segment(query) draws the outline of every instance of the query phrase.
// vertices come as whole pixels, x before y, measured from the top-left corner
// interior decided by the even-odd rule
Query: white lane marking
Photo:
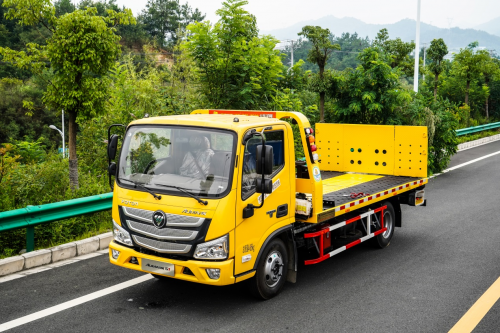
[[[36,320],[59,312],[70,308],[93,300],[124,289],[146,281],[154,278],[152,275],[147,274],[139,277],[89,294],[40,311],[34,313],[2,324],[0,324],[0,332],[1,332],[20,326]]]
[[[6,282],[9,281],[20,278],[25,277],[26,277],[26,275],[14,274],[10,274],[12,275],[3,276],[5,277],[0,277],[0,283]]]
[[[500,154],[500,150],[496,152],[492,153],[475,159],[452,167],[445,170],[441,173],[436,174],[428,178],[433,178],[438,176],[442,174],[468,165],[479,161],[496,155]]]

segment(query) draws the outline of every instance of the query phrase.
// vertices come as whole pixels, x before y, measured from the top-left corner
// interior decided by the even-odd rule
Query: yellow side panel
[[[364,183],[370,181],[384,177],[384,176],[373,175],[359,174],[344,174],[342,175],[325,180],[323,180],[323,193],[325,194]]]
[[[368,125],[354,125],[344,124],[344,140],[343,151],[345,171],[365,173],[384,174],[392,175],[394,168],[394,126]]]
[[[320,167],[321,170],[327,170],[344,171],[343,154],[342,155],[343,147],[343,136],[344,124],[333,124],[317,123],[315,126],[315,134],[317,147],[321,162]]]
[[[427,157],[428,148],[427,127],[423,126],[395,126],[395,166],[394,175],[399,176],[422,177],[427,177]]]
[[[344,124],[333,124],[317,123],[316,128],[316,140],[320,163],[320,170],[325,171],[354,172],[361,173],[418,177],[427,177],[427,128],[423,126],[362,125]]]

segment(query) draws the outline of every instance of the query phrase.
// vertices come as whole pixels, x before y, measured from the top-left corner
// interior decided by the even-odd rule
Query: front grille
[[[155,211],[119,206],[120,219],[123,227],[131,234],[135,249],[140,252],[167,258],[184,259],[192,257],[197,244],[204,242],[211,220],[203,218],[174,214],[164,213],[167,217],[167,222],[165,228],[157,228],[153,223],[152,216]]]
[[[129,220],[127,220],[127,224],[131,230],[144,235],[154,238],[162,240],[177,240],[186,241],[195,239],[198,233],[198,231],[179,229],[165,228],[159,229],[151,225],[146,224]]]
[[[183,254],[188,253],[191,249],[192,245],[176,243],[172,243],[154,240],[149,238],[133,235],[133,240],[138,244],[142,246],[161,253],[174,253]]]
[[[205,219],[201,218],[183,215],[174,214],[166,213],[167,221],[166,226],[189,227],[198,227],[202,225]],[[140,209],[127,207],[123,206],[123,210],[126,216],[134,218],[151,224],[152,224],[152,216],[154,211]]]

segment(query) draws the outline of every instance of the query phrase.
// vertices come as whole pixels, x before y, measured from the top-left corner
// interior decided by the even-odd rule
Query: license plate
[[[143,258],[141,261],[141,269],[148,272],[160,274],[162,275],[173,276],[175,275],[174,269],[174,265],[173,264],[156,261]]]

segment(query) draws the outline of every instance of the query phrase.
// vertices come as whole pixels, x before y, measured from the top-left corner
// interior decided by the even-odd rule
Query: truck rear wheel
[[[266,300],[278,295],[285,284],[288,264],[288,255],[286,247],[282,240],[278,238],[275,238],[268,244],[262,253],[257,266],[257,270],[255,276],[249,281],[251,285],[252,293],[258,298]]]
[[[394,233],[396,216],[395,215],[395,211],[393,205],[388,201],[383,203],[383,205],[387,205],[387,207],[384,211],[384,225],[387,229],[386,231],[376,236],[375,243],[379,248],[384,248],[389,246],[391,240]]]

